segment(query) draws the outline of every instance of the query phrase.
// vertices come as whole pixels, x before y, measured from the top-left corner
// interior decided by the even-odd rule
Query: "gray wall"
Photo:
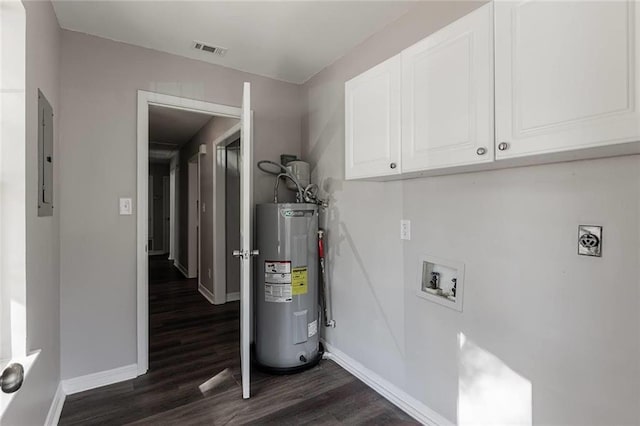
[[[136,120],[137,90],[141,89],[234,106],[241,106],[242,82],[252,82],[252,103],[254,114],[255,157],[276,160],[281,152],[300,153],[301,90],[299,86],[155,51],[69,31],[62,31],[60,121],[60,190],[59,204],[63,212],[60,222],[61,237],[62,377],[70,378],[136,363],[136,216],[118,216],[118,197],[136,197]],[[256,172],[255,202],[268,201],[272,180]]]
[[[164,242],[163,227],[165,220],[163,208],[164,197],[163,188],[163,177],[169,177],[169,164],[157,163],[149,163],[149,175],[153,177],[153,235],[154,237],[152,250],[162,250]]]
[[[476,7],[481,3],[425,2],[304,84],[303,154],[314,166],[313,177],[331,197],[331,208],[321,219],[328,231],[328,257],[334,316],[339,326],[326,332],[328,342],[452,421],[485,418],[488,424],[506,423],[504,416],[514,409],[525,409],[516,415],[539,424],[639,424],[640,290],[638,263],[640,256],[640,157],[634,156],[382,183],[344,181],[344,82]],[[466,263],[464,310],[462,314],[416,297],[419,258],[423,253]],[[602,258],[578,257],[576,243],[578,223],[604,225],[604,254]],[[412,241],[399,240],[399,220],[411,219]],[[502,397],[501,409],[492,409],[497,395]]]
[[[27,379],[2,420],[2,424],[19,424],[32,425],[44,423],[60,378],[60,291],[59,268],[60,214],[59,179],[60,161],[54,161],[54,214],[49,217],[37,217],[38,177],[37,162],[37,129],[38,125],[37,92],[40,87],[54,109],[54,159],[59,158],[59,120],[60,114],[59,91],[59,72],[60,29],[50,2],[35,2],[25,1],[27,31],[26,36],[26,194],[26,227],[27,307],[27,351],[41,349],[41,353]]]

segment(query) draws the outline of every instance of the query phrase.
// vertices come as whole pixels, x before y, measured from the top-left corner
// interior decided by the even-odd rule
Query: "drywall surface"
[[[300,153],[300,86],[293,85],[163,53],[68,31],[62,31],[60,122],[60,205],[63,212],[61,219],[62,377],[71,378],[136,363],[136,216],[118,216],[118,197],[136,197],[136,147],[137,93],[139,89],[240,107],[243,81],[251,81],[254,116],[255,157],[276,160],[281,152]],[[272,181],[256,171],[255,202],[268,200]]]
[[[640,288],[638,267],[640,256],[640,156],[633,156],[381,183],[344,181],[344,82],[481,4],[456,2],[425,2],[304,84],[303,154],[314,164],[313,178],[330,197],[331,208],[320,219],[328,231],[328,258],[335,328],[324,332],[331,344],[453,422],[464,424],[638,424],[640,420]],[[419,258],[424,254],[465,263],[463,313],[417,298]],[[578,224],[591,224],[604,226],[604,253],[602,259],[577,256]],[[412,241],[399,240],[400,219],[411,219]]]
[[[41,349],[41,353],[23,386],[2,419],[2,424],[43,424],[60,380],[60,337],[59,224],[60,219],[59,202],[59,152],[59,73],[60,29],[50,2],[35,2],[25,1],[26,21],[26,193],[26,301],[27,327],[27,351]],[[44,93],[54,110],[54,216],[37,217],[38,177],[37,161],[38,101],[38,88]]]

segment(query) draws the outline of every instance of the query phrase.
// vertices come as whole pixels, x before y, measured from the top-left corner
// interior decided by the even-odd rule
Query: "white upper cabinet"
[[[487,4],[433,34],[402,52],[402,172],[411,172],[488,162],[494,160],[494,130],[493,19],[493,4]]]
[[[640,153],[640,0],[578,1],[513,0],[489,3],[445,27],[385,62],[346,83],[346,178],[388,178],[400,174],[407,177],[422,176],[561,161]]]
[[[401,59],[399,54],[345,83],[345,105],[346,115],[345,129],[346,133],[345,156],[345,179],[352,179],[398,175],[401,171],[400,139],[401,101]]]
[[[633,1],[565,2],[530,1],[526,2],[495,2],[495,17],[496,142],[499,148],[495,156],[499,159],[549,153],[623,143],[640,140],[640,27],[640,4]]]

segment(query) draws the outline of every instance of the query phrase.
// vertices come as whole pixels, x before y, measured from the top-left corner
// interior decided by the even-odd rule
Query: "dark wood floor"
[[[210,305],[198,292],[195,280],[186,280],[164,257],[151,257],[149,275],[150,309],[150,324],[149,373],[135,379],[69,396],[65,402],[60,421],[61,425],[95,424],[118,425],[124,424],[183,425],[208,424],[275,424],[290,425],[315,424],[416,424],[412,419],[347,372],[331,361],[322,361],[320,365],[303,373],[287,376],[271,376],[253,370],[251,379],[252,398],[244,401],[241,396],[239,350],[239,301],[219,306]],[[232,374],[217,387],[203,394],[198,390],[198,385],[228,367]]]

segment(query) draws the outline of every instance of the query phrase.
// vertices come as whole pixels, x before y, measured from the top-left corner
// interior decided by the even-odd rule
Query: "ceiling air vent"
[[[194,49],[200,50],[221,56],[225,55],[228,49],[226,48],[215,46],[208,45],[204,43],[196,41],[194,41],[194,46],[193,44]]]

